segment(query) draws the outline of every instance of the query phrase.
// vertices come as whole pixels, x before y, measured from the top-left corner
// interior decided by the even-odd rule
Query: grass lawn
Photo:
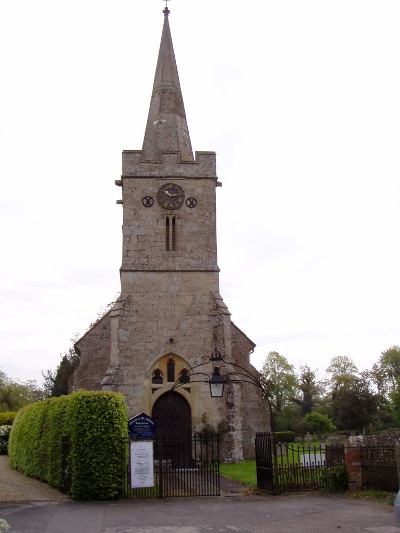
[[[257,487],[256,476],[256,465],[255,460],[247,460],[239,463],[220,464],[220,471],[221,475],[226,477],[230,479],[238,481],[244,485],[255,488]]]
[[[220,464],[220,474],[228,478],[238,481],[244,485],[251,487],[257,487],[256,474],[256,465],[255,460],[247,460],[239,463]],[[294,453],[291,453],[289,457],[280,457],[280,464],[285,464],[289,463],[296,464],[300,463],[300,454],[307,445],[305,442],[294,443],[290,443],[289,446],[294,449]],[[311,453],[313,453],[314,447],[319,451],[320,442],[311,442]]]
[[[220,463],[220,472],[222,476],[239,482],[248,487],[257,488],[256,475],[256,464],[254,460],[248,460],[238,463]],[[386,504],[393,507],[394,499],[397,494],[376,490],[359,490],[357,491],[350,491],[346,493],[348,497],[359,499],[369,499]]]
[[[221,475],[239,482],[246,486],[255,488],[257,487],[256,480],[256,468],[255,461],[251,460],[247,460],[239,463],[229,464],[220,463],[220,471]],[[375,490],[360,490],[347,492],[347,496],[356,499],[368,499],[388,505],[392,507],[394,502],[395,494],[387,492]]]

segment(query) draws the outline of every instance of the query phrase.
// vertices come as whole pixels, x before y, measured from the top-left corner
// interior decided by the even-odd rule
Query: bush
[[[314,411],[305,415],[304,419],[307,423],[311,425],[312,431],[319,435],[327,434],[335,430],[337,428],[333,424],[332,420],[328,416]]]
[[[334,464],[334,469],[325,468],[321,475],[321,480],[324,485],[325,490],[330,493],[344,492],[348,489],[349,477],[347,471],[343,462],[338,462]]]
[[[128,434],[128,415],[126,410],[124,397],[118,393],[95,392],[79,392],[72,395],[67,410],[67,421],[68,433],[71,437],[70,463],[73,475],[72,479],[71,496],[78,500],[103,499],[118,498],[122,486],[122,477],[125,473],[126,455],[126,445]]]
[[[8,448],[9,437],[11,430],[11,425],[1,425],[0,428],[0,454],[7,454]]]
[[[9,412],[0,412],[0,426],[5,425],[10,425],[10,427],[13,423],[17,412],[12,411],[14,412],[7,411]]]
[[[275,435],[275,442],[282,442],[289,443],[294,441],[294,433],[291,431],[284,431],[280,432],[275,432],[274,437]]]
[[[125,471],[128,429],[127,424],[128,416],[123,395],[117,393],[103,392],[88,392],[82,391],[71,395],[53,398],[27,406],[19,411],[12,427],[9,445],[9,455],[12,466],[27,475],[40,479],[60,488],[62,484],[62,436],[70,436],[70,448],[67,459],[71,482],[70,495],[76,500],[103,499],[111,499],[119,496]]]

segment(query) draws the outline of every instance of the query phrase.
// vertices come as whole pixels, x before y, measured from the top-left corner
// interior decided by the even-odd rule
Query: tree
[[[59,365],[55,371],[49,370],[46,373],[42,372],[44,380],[44,389],[47,397],[57,397],[63,395],[67,395],[69,392],[69,387],[68,385],[70,377],[79,364],[79,356],[76,352],[74,347],[72,346],[61,358]]]
[[[270,398],[274,413],[280,413],[285,406],[289,405],[290,399],[294,394],[296,385],[296,377],[293,365],[289,364],[286,358],[277,352],[269,352],[263,365],[261,373],[261,380],[269,392],[269,398]]]
[[[296,397],[291,398],[291,401],[297,404],[301,407],[301,417],[303,417],[312,411],[316,401],[316,396],[322,391],[322,383],[317,381],[317,375],[316,371],[311,370],[308,365],[300,366],[300,373],[297,379],[297,386],[300,391],[301,396],[300,398]]]
[[[399,412],[400,406],[400,346],[394,345],[382,352],[378,363],[373,366],[373,376],[381,398],[381,404],[379,410],[379,416],[382,421],[387,423],[389,422],[397,426],[400,426],[400,416]]]
[[[332,358],[326,372],[329,375],[326,383],[327,390],[327,394],[325,401],[330,416],[336,421],[337,415],[337,410],[336,401],[339,397],[339,393],[343,394],[347,387],[349,387],[358,374],[357,368],[353,361],[347,356],[337,356]]]
[[[326,373],[330,374],[330,402],[334,423],[339,429],[346,430],[355,430],[362,431],[370,424],[376,420],[379,402],[379,395],[374,391],[368,375],[364,373],[360,375],[354,362],[348,356],[339,356],[332,359]]]
[[[378,363],[374,363],[371,369],[363,371],[363,375],[368,378],[377,394],[383,397],[385,397],[387,389],[386,384],[386,379],[382,368],[379,362]]]
[[[379,362],[380,371],[387,388],[391,391],[395,390],[399,387],[400,373],[400,347],[395,345],[382,352]]]
[[[391,420],[392,424],[396,427],[400,427],[400,392],[398,387],[397,390],[394,391],[390,393],[390,400]]]
[[[394,420],[399,409],[394,408],[394,398],[392,397],[392,393],[388,393],[384,375],[379,363],[374,363],[371,369],[361,372],[360,377],[364,380],[369,382],[370,390],[374,395],[375,393],[378,402],[378,406],[376,414],[376,418],[374,425],[376,430],[393,426],[393,421],[396,425],[398,422]]]
[[[352,360],[347,356],[337,356],[332,358],[328,367],[326,371],[330,376],[330,380],[334,388],[338,388],[342,385],[352,381],[353,378],[357,376],[358,370],[356,366]]]
[[[24,382],[20,382],[17,380],[10,379],[0,368],[0,412],[16,411],[28,404],[36,401],[44,399],[44,391],[37,385],[36,381],[31,380]]]
[[[362,376],[360,377],[355,377],[349,382],[335,390],[332,399],[334,414],[334,423],[339,429],[348,430],[357,430],[362,431],[369,425],[375,421],[377,414],[379,403],[379,396],[373,392],[370,382]]]

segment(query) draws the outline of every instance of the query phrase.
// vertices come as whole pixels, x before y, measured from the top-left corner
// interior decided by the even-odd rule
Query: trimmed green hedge
[[[283,431],[281,432],[275,432],[274,437],[275,435],[275,441],[278,442],[282,442],[289,443],[294,441],[294,433],[291,431]]]
[[[71,482],[70,496],[77,500],[110,499],[119,497],[125,473],[128,430],[127,425],[128,417],[124,397],[118,393],[81,391],[71,395],[54,398],[28,405],[19,411],[11,431],[8,452],[12,466],[27,475],[40,479],[60,488],[62,484],[62,436],[70,436],[70,448],[68,456],[68,466]]]

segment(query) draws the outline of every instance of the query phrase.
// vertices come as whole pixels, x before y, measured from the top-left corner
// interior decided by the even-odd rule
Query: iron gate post
[[[163,466],[163,451],[162,440],[158,440],[157,442],[156,440],[159,465],[159,483],[158,498],[163,498],[164,496],[163,477],[164,477]]]
[[[263,433],[256,433],[256,439],[255,443],[256,451],[256,461],[257,483],[257,487],[258,489],[273,493],[274,489],[273,469],[274,463],[274,455],[277,453],[273,454],[274,440],[270,432],[265,432]]]

